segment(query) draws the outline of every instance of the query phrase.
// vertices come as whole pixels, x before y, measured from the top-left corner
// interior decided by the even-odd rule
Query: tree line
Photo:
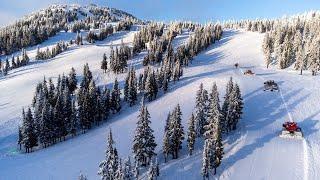
[[[110,25],[100,26],[99,28],[99,32],[95,33],[94,31],[90,30],[87,35],[86,38],[86,39],[89,43],[93,43],[96,41],[101,41],[105,39],[112,34],[116,32],[122,31],[126,31],[130,30],[135,21],[134,21],[131,19],[120,20],[115,26]]]
[[[320,40],[319,42],[320,34],[319,25],[318,23],[320,19],[320,13],[314,13],[303,15],[296,17],[292,17],[287,19],[283,19],[274,25],[273,29],[265,34],[263,45],[263,51],[265,56],[265,60],[267,67],[271,64],[276,64],[280,69],[284,69],[293,65],[294,69],[298,70],[301,75],[305,69],[311,71],[312,75],[316,75],[320,69]]]
[[[58,77],[56,85],[55,86],[51,78],[48,81],[45,79],[37,85],[31,107],[28,107],[26,111],[23,108],[22,117],[22,124],[19,128],[19,133],[18,144],[24,147],[27,152],[31,152],[33,148],[39,145],[44,148],[63,140],[70,135],[72,137],[77,135],[77,132],[82,131],[83,133],[92,128],[93,125],[99,125],[102,121],[107,119],[110,113],[114,113],[119,112],[121,108],[120,99],[120,89],[116,78],[112,89],[104,88],[102,89],[96,86],[89,68],[88,64],[85,64],[83,71],[83,77],[79,88],[75,70],[72,68],[68,76],[64,75]]]
[[[311,71],[312,75],[316,75],[320,69],[320,52],[319,54],[320,45],[319,36],[320,32],[319,27],[320,13],[315,11],[310,11],[310,12],[289,17],[271,20],[253,20],[231,21],[225,23],[223,27],[230,28],[243,28],[249,31],[257,31],[261,33],[265,33],[262,47],[265,57],[265,63],[267,68],[271,65],[276,65],[280,69],[284,69],[291,66],[302,75],[303,71],[307,70]]]
[[[8,73],[8,71],[24,66],[25,66],[29,63],[30,59],[25,49],[22,49],[22,53],[20,57],[19,54],[15,59],[15,56],[12,56],[11,60],[11,64],[9,61],[8,56],[4,62],[3,63],[0,59],[0,75],[6,76]]]
[[[38,46],[35,59],[38,60],[45,60],[50,59],[67,50],[69,44],[67,44],[63,41],[56,43],[56,45],[55,46],[51,48],[51,52],[48,47],[47,47],[45,51],[41,50]]]

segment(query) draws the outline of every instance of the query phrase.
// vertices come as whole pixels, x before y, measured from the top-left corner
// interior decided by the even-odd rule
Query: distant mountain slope
[[[75,32],[84,29],[88,30],[94,27],[94,29],[105,26],[106,23],[122,21],[129,19],[132,21],[139,21],[137,18],[130,14],[117,9],[105,7],[100,7],[93,5],[86,6],[72,5],[51,5],[51,6],[26,16],[12,24],[0,29],[0,55],[7,55],[24,48],[35,45],[45,41],[50,37],[55,36],[58,32],[62,30]]]

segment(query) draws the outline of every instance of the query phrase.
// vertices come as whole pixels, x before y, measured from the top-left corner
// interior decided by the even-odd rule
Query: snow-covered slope
[[[223,39],[195,58],[192,65],[184,70],[184,75],[178,83],[171,85],[168,93],[147,104],[151,117],[152,125],[158,145],[159,162],[162,162],[161,145],[165,121],[168,112],[174,108],[178,102],[181,106],[183,115],[183,126],[187,129],[187,121],[193,111],[196,91],[202,81],[208,90],[213,82],[217,83],[220,92],[221,100],[223,97],[226,83],[231,76],[240,85],[245,103],[244,115],[239,125],[238,130],[225,137],[225,154],[221,165],[215,178],[226,179],[319,179],[318,170],[320,166],[317,160],[320,151],[319,128],[320,108],[318,104],[320,96],[316,90],[320,87],[318,77],[300,76],[295,73],[264,68],[261,47],[263,35],[258,33],[237,31],[228,31],[224,33]],[[81,170],[90,179],[99,179],[97,172],[99,163],[104,157],[107,130],[112,127],[117,148],[121,157],[131,155],[132,140],[138,113],[139,105],[129,108],[123,108],[122,113],[101,126],[84,134],[62,143],[28,154],[20,154],[16,150],[17,127],[22,107],[30,104],[35,86],[38,81],[42,80],[43,76],[56,78],[59,73],[67,73],[72,66],[76,68],[77,74],[81,75],[83,64],[87,61],[98,84],[112,83],[115,78],[114,74],[104,75],[99,68],[103,52],[109,53],[109,44],[119,44],[123,38],[125,43],[132,42],[133,32],[121,32],[98,44],[79,47],[67,51],[59,55],[52,60],[41,63],[36,63],[16,70],[0,80],[0,179],[75,179]],[[201,179],[202,147],[201,139],[197,139],[197,146],[195,154],[191,158],[187,156],[185,144],[182,150],[183,154],[178,160],[170,160],[167,164],[161,164],[160,179]],[[282,139],[278,137],[283,122],[289,119],[289,113],[301,126],[305,136],[305,140]],[[262,91],[263,81],[273,79],[279,83],[282,92],[266,92]],[[129,64],[136,65],[138,74],[142,72],[141,61],[141,55],[134,59]],[[257,76],[244,76],[243,71],[251,68]],[[121,74],[117,76],[121,83],[124,79],[125,75]],[[236,70],[233,65],[238,61],[241,68]],[[185,41],[184,34],[177,41]],[[175,45],[182,42],[174,42]]]

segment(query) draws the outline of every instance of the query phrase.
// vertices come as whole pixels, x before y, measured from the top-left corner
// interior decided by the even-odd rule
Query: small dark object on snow
[[[285,122],[283,125],[283,129],[280,136],[282,137],[286,137],[301,138],[303,137],[301,129],[297,124],[296,122]]]
[[[246,70],[244,73],[244,75],[254,75],[254,74],[252,70]]]
[[[234,66],[235,66],[236,69],[237,67],[238,69],[239,65],[237,62]]]
[[[277,90],[279,91],[278,84],[273,81],[275,80],[269,80],[265,82],[264,83],[264,91],[268,90],[272,91]]]

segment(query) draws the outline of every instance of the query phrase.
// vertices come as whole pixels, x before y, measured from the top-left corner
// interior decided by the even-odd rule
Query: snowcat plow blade
[[[301,131],[290,132],[286,130],[282,130],[280,136],[281,138],[296,139],[303,139],[303,135]]]

